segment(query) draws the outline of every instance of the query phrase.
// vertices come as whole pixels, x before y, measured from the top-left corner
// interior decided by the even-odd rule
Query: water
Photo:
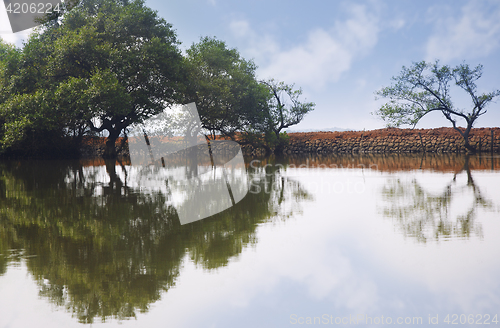
[[[498,325],[500,305],[500,158],[488,156],[471,157],[447,155],[395,156],[316,156],[258,160],[246,159],[247,167],[242,171],[251,187],[248,195],[235,206],[212,217],[185,225],[180,224],[176,209],[184,196],[173,186],[159,182],[141,183],[145,177],[128,163],[93,161],[70,162],[56,161],[0,161],[0,327],[79,327],[86,323],[93,326],[176,327],[282,327],[302,325],[382,326],[389,323],[411,326],[441,326],[456,323],[461,326]]]

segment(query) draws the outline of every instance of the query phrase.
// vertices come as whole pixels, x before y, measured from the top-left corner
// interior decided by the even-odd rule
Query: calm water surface
[[[84,324],[110,327],[284,327],[310,324],[317,326],[379,326],[398,322],[412,326],[448,326],[446,319],[461,326],[500,325],[500,157],[427,155],[423,156],[345,156],[269,158],[247,163],[238,176],[248,182],[251,192],[233,207],[207,219],[184,225],[180,224],[176,210],[189,195],[183,194],[171,175],[187,169],[180,164],[156,181],[126,162],[85,161],[73,162],[51,161],[0,161],[0,327],[80,327]]]

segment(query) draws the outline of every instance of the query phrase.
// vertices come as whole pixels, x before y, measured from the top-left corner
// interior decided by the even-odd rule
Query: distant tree
[[[218,134],[235,139],[237,133],[244,133],[249,130],[256,124],[263,121],[268,98],[267,90],[255,80],[255,74],[256,66],[252,61],[244,60],[236,49],[228,48],[225,42],[209,37],[205,37],[189,48],[185,60],[188,73],[186,84],[184,103],[195,102],[199,113],[203,128],[209,131],[212,139]]]
[[[382,106],[375,114],[379,116],[391,126],[410,125],[414,126],[427,114],[434,111],[440,111],[445,118],[451,122],[454,129],[460,133],[464,140],[466,149],[471,152],[475,152],[475,147],[469,143],[469,134],[476,120],[482,115],[486,113],[486,106],[496,97],[500,94],[500,90],[480,94],[477,90],[476,82],[482,75],[482,64],[472,68],[464,63],[453,68],[447,65],[440,66],[438,61],[432,64],[424,61],[415,63],[409,68],[403,67],[399,76],[393,77],[394,85],[377,90],[376,95],[385,98],[389,98],[389,102]],[[469,94],[473,103],[472,110],[467,112],[454,106],[451,100],[450,91],[450,83],[452,81]],[[458,118],[466,121],[466,129],[461,129],[457,124]]]
[[[300,123],[306,114],[314,109],[316,103],[310,102],[300,102],[299,97],[303,94],[300,88],[296,90],[293,89],[294,85],[288,85],[283,82],[279,82],[273,79],[261,82],[268,87],[271,94],[269,100],[265,126],[267,135],[266,136],[267,144],[273,145],[275,154],[281,154],[288,140],[286,133],[282,133],[283,129]]]

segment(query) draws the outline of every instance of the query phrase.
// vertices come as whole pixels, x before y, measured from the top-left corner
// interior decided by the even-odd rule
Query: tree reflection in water
[[[134,186],[131,167],[107,161],[104,166],[83,167],[79,162],[64,163],[58,162],[2,162],[0,168],[0,274],[5,273],[8,265],[23,260],[40,287],[40,295],[71,312],[83,323],[93,323],[96,317],[104,321],[109,318],[127,319],[135,316],[137,311],[146,312],[151,304],[160,298],[162,293],[175,285],[183,259],[187,256],[197,265],[209,270],[221,267],[240,254],[245,247],[256,243],[256,226],[277,217],[287,218],[296,207],[284,210],[286,204],[310,198],[297,181],[282,180],[278,169],[248,168],[247,175],[261,178],[258,183],[279,186],[270,192],[250,193],[233,207],[206,219],[181,226],[169,192],[160,188],[150,189]],[[14,249],[23,256],[8,255]]]
[[[437,240],[455,238],[470,238],[472,234],[482,239],[483,235],[481,223],[476,222],[476,216],[479,208],[493,208],[493,202],[485,198],[473,178],[469,165],[469,158],[467,155],[464,165],[453,177],[440,193],[436,194],[426,191],[415,178],[409,182],[403,182],[399,179],[391,179],[383,189],[382,196],[387,205],[383,209],[384,216],[393,219],[395,226],[406,236],[414,238],[419,242],[425,243],[430,240]],[[452,201],[463,195],[470,195],[470,205],[466,211],[455,217],[451,217],[452,208]],[[457,182],[457,177],[466,173],[467,181],[464,186]]]

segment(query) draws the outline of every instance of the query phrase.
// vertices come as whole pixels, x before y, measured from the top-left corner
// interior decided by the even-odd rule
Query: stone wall
[[[389,128],[367,131],[325,132],[293,133],[289,134],[290,144],[284,149],[285,154],[303,154],[307,153],[318,154],[331,154],[366,153],[370,154],[383,153],[465,153],[464,142],[458,132],[451,128],[423,129],[404,129]],[[494,134],[493,145],[494,153],[500,153],[500,128],[478,128],[471,131],[470,143],[475,146],[484,153],[490,153],[492,144],[491,133],[492,129]],[[91,158],[100,157],[104,150],[105,138],[89,138],[85,139],[80,151],[83,158]],[[244,154],[248,156],[260,157],[265,155],[264,149],[255,149],[248,145],[242,146]],[[120,156],[128,156],[128,147],[126,146],[119,151]],[[116,143],[117,149],[120,149],[121,138]]]
[[[431,153],[465,153],[464,141],[458,132],[451,128],[425,129],[402,129],[389,128],[380,130],[364,131],[328,132],[294,133],[290,134],[290,143],[285,149],[285,154],[315,153],[323,154],[334,153],[418,153],[422,152]],[[493,152],[500,153],[500,128],[481,128],[471,130],[470,143],[482,152],[490,152],[492,143],[491,129],[494,133],[493,144]],[[246,149],[246,154],[261,155],[262,151],[251,149]]]
[[[285,153],[354,153],[358,152],[363,153],[406,153],[427,152],[436,153],[440,152],[445,153],[454,153],[465,152],[464,143],[463,139],[459,137],[423,136],[400,137],[394,136],[388,136],[387,137],[340,139],[328,140],[312,140],[308,141],[292,140],[289,146],[285,149]],[[487,139],[481,141],[482,152],[491,151],[491,141]],[[494,152],[499,152],[500,144],[500,138],[494,144]],[[471,138],[470,143],[479,147],[479,138]]]

